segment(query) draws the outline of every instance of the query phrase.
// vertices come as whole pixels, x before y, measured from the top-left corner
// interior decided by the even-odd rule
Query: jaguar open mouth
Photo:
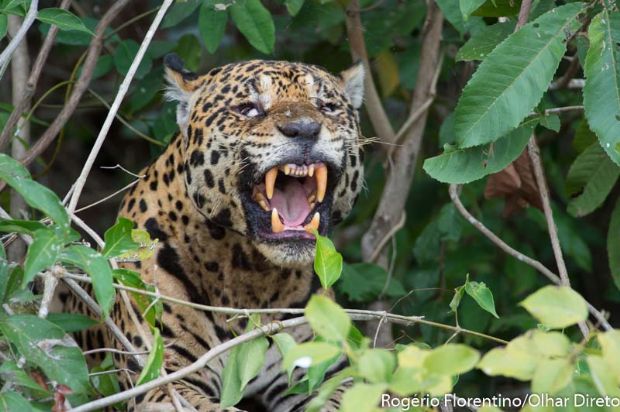
[[[273,167],[266,172],[261,182],[252,187],[252,200],[258,204],[263,211],[270,213],[271,232],[268,237],[273,237],[274,233],[278,237],[290,237],[313,238],[314,231],[318,231],[323,219],[327,222],[329,208],[322,207],[328,190],[328,166],[321,162],[309,164],[295,164],[289,163]]]

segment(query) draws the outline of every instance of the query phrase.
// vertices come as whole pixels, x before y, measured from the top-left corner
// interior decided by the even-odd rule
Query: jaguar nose
[[[322,126],[321,123],[315,121],[311,119],[305,118],[282,124],[277,126],[279,131],[286,136],[292,138],[296,138],[317,139],[319,135]]]

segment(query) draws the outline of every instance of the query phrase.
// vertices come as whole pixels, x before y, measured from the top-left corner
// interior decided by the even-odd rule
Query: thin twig
[[[129,352],[135,353],[139,352],[136,349],[110,317],[104,316],[99,306],[83,288],[73,280],[68,278],[63,277],[62,279],[72,292],[78,296],[97,316],[103,319],[106,325],[115,337]],[[144,367],[145,363],[144,357],[139,355],[132,355],[137,362],[142,367]]]
[[[24,165],[28,165],[44,152],[47,148],[54,140],[66,122],[75,110],[83,94],[87,89],[93,74],[102,47],[105,31],[112,21],[118,14],[129,2],[129,0],[117,0],[104,15],[99,22],[96,29],[95,34],[89,46],[80,77],[77,82],[69,99],[61,111],[35,144],[30,148],[24,157],[20,160]],[[0,185],[0,189],[4,187],[5,183],[3,181]]]
[[[43,294],[39,308],[38,313],[38,318],[46,318],[49,312],[49,306],[53,299],[57,284],[58,284],[58,279],[51,271],[47,271],[43,273]]]
[[[565,87],[569,89],[581,89],[584,87],[585,83],[585,79],[570,79],[568,83]],[[549,86],[549,90],[557,90],[560,88],[560,84],[558,82],[554,82]]]
[[[464,218],[493,243],[509,255],[535,269],[546,277],[555,284],[561,284],[560,277],[545,266],[540,262],[518,251],[507,244],[499,237],[473,216],[463,205],[459,197],[460,185],[453,185],[449,186],[449,192],[451,200],[459,212]],[[613,328],[602,313],[594,307],[591,303],[587,302],[588,310],[606,330],[612,330]]]
[[[27,75],[30,65],[27,37],[24,37],[14,52],[11,62],[11,77],[12,99],[13,106],[18,104],[20,98],[27,86]],[[27,119],[20,119],[17,126],[18,132],[15,134],[19,137],[11,142],[10,153],[12,157],[18,159],[22,157],[30,143],[31,132],[30,123]],[[11,215],[21,218],[26,217],[28,207],[24,199],[16,191],[11,191],[10,196],[10,210]],[[26,251],[26,247],[24,243],[20,241],[16,241],[11,244],[7,251],[8,258],[14,261],[20,261],[25,255]],[[8,18],[8,32],[12,37],[16,34],[22,25],[22,19],[18,16],[10,15]],[[27,105],[29,106],[31,102],[28,100]]]
[[[13,54],[23,39],[36,18],[38,5],[38,0],[31,0],[29,9],[19,30],[11,40],[8,45],[0,55],[0,78],[1,80],[8,65]]]
[[[75,213],[78,213],[93,207],[110,199],[121,193],[134,186],[141,180],[137,179],[120,189],[107,196],[92,203],[76,210]]]
[[[538,146],[536,142],[535,135],[532,135],[528,144],[528,151],[533,168],[533,170],[540,195],[547,224],[551,243],[559,273],[561,284],[565,286],[570,286],[570,282],[566,266],[560,244],[557,229],[550,204],[549,192],[544,174]]]
[[[519,9],[518,19],[517,23],[515,27],[515,32],[518,30],[527,23],[532,3],[532,0],[524,0],[521,2],[520,11]]]
[[[166,12],[173,2],[173,0],[164,0],[151,25],[148,30],[128,71],[120,86],[118,91],[100,131],[82,170],[75,184],[74,191],[68,206],[68,211],[71,212],[75,211],[81,193],[94,162],[106,138],[113,121],[140,63],[143,58],[150,43]]]
[[[573,106],[569,106],[559,107],[555,108],[545,109],[544,113],[545,115],[556,114],[564,112],[573,111],[582,111],[584,110],[584,106],[580,105],[577,105]]]
[[[27,108],[31,99],[34,94],[39,79],[50,52],[55,42],[56,36],[59,30],[58,26],[51,25],[35,61],[27,81],[25,89],[20,97],[19,103],[15,104],[12,112],[4,126],[4,128],[0,134],[0,151],[4,148],[13,132],[12,131],[17,124],[23,113]],[[67,10],[72,0],[63,0],[58,7]]]
[[[152,292],[114,283],[113,285],[116,289],[158,298],[164,301],[189,307],[199,310],[217,313],[222,313],[232,315],[242,315],[247,317],[251,314],[296,314],[300,315],[304,313],[304,309],[300,308],[264,308],[248,309],[203,305],[164,295],[157,292]],[[413,323],[419,323],[434,326],[445,329],[482,337],[500,343],[506,343],[502,339],[454,326],[442,324],[427,320],[419,316],[407,316],[394,314],[384,311],[374,311],[359,309],[345,309],[343,310],[351,316],[366,316],[367,320],[384,318],[393,323],[405,325],[409,325]],[[92,282],[90,278],[86,276],[78,275],[64,271],[60,277],[82,282],[88,283]]]
[[[275,334],[282,330],[301,326],[307,324],[307,320],[304,316],[280,321],[274,321],[245,333],[212,348],[193,363],[166,376],[158,378],[154,380],[126,391],[84,404],[72,410],[78,412],[88,411],[105,407],[134,397],[166,384],[180,380],[187,376],[204,368],[210,361],[237,346],[261,336]],[[353,320],[362,321],[366,321],[383,317],[389,320],[389,314],[379,312],[371,314],[354,311],[349,311],[349,315]],[[430,322],[433,325],[454,330],[465,331],[459,328]],[[496,342],[506,344],[507,342],[497,338],[493,338]],[[420,320],[416,318],[408,322],[419,322]]]
[[[555,284],[560,283],[560,278],[540,262],[518,251],[507,244],[499,237],[473,216],[463,205],[459,197],[460,185],[455,185],[453,184],[449,186],[449,192],[451,200],[459,212],[464,218],[493,243],[505,252],[520,261],[532,267],[544,275]]]

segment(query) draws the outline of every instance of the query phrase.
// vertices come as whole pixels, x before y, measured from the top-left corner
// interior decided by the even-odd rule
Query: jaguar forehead
[[[263,74],[259,78],[259,92],[258,99],[263,108],[266,110],[270,108],[273,101],[272,96],[273,91],[272,88],[273,83],[271,77]]]

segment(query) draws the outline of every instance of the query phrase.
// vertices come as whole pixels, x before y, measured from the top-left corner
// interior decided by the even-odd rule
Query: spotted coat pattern
[[[167,57],[166,62],[169,83],[168,97],[178,101],[177,121],[181,130],[161,155],[140,173],[143,177],[127,194],[121,204],[120,215],[129,218],[159,241],[152,257],[144,261],[124,264],[128,268],[138,271],[145,282],[155,285],[162,294],[199,304],[238,308],[303,307],[317,287],[312,267],[314,243],[303,239],[270,239],[269,212],[260,209],[251,198],[252,188],[272,166],[289,162],[321,161],[330,166],[326,199],[315,209],[321,212],[319,231],[324,234],[349,212],[362,186],[362,166],[357,109],[361,104],[363,70],[360,64],[335,76],[318,67],[297,63],[257,60],[231,64],[213,69],[203,76],[185,70],[177,57]],[[165,342],[165,369],[171,372],[188,365],[210,349],[242,332],[246,325],[246,319],[231,321],[224,315],[165,302],[160,328]],[[265,368],[248,386],[247,395],[269,411],[301,411],[310,399],[300,395],[287,395],[286,375],[282,375],[278,350],[270,347]],[[198,411],[221,411],[218,402],[225,357],[219,357],[203,369],[173,386]],[[311,119],[321,124],[320,135],[312,140],[284,136],[279,130],[282,123],[300,118]],[[138,350],[147,349],[122,300],[118,298],[111,316]],[[131,400],[130,407],[139,410],[173,410],[169,395],[165,389],[157,389]],[[84,338],[86,346],[120,345],[99,330]],[[114,353],[116,367],[140,372],[132,357]],[[340,388],[326,406],[326,410],[337,410]],[[297,339],[309,339],[311,331],[301,328],[294,333]],[[287,318],[283,316],[263,316],[261,322]],[[140,317],[142,330],[148,331],[148,327]],[[138,373],[129,373],[134,381]]]

